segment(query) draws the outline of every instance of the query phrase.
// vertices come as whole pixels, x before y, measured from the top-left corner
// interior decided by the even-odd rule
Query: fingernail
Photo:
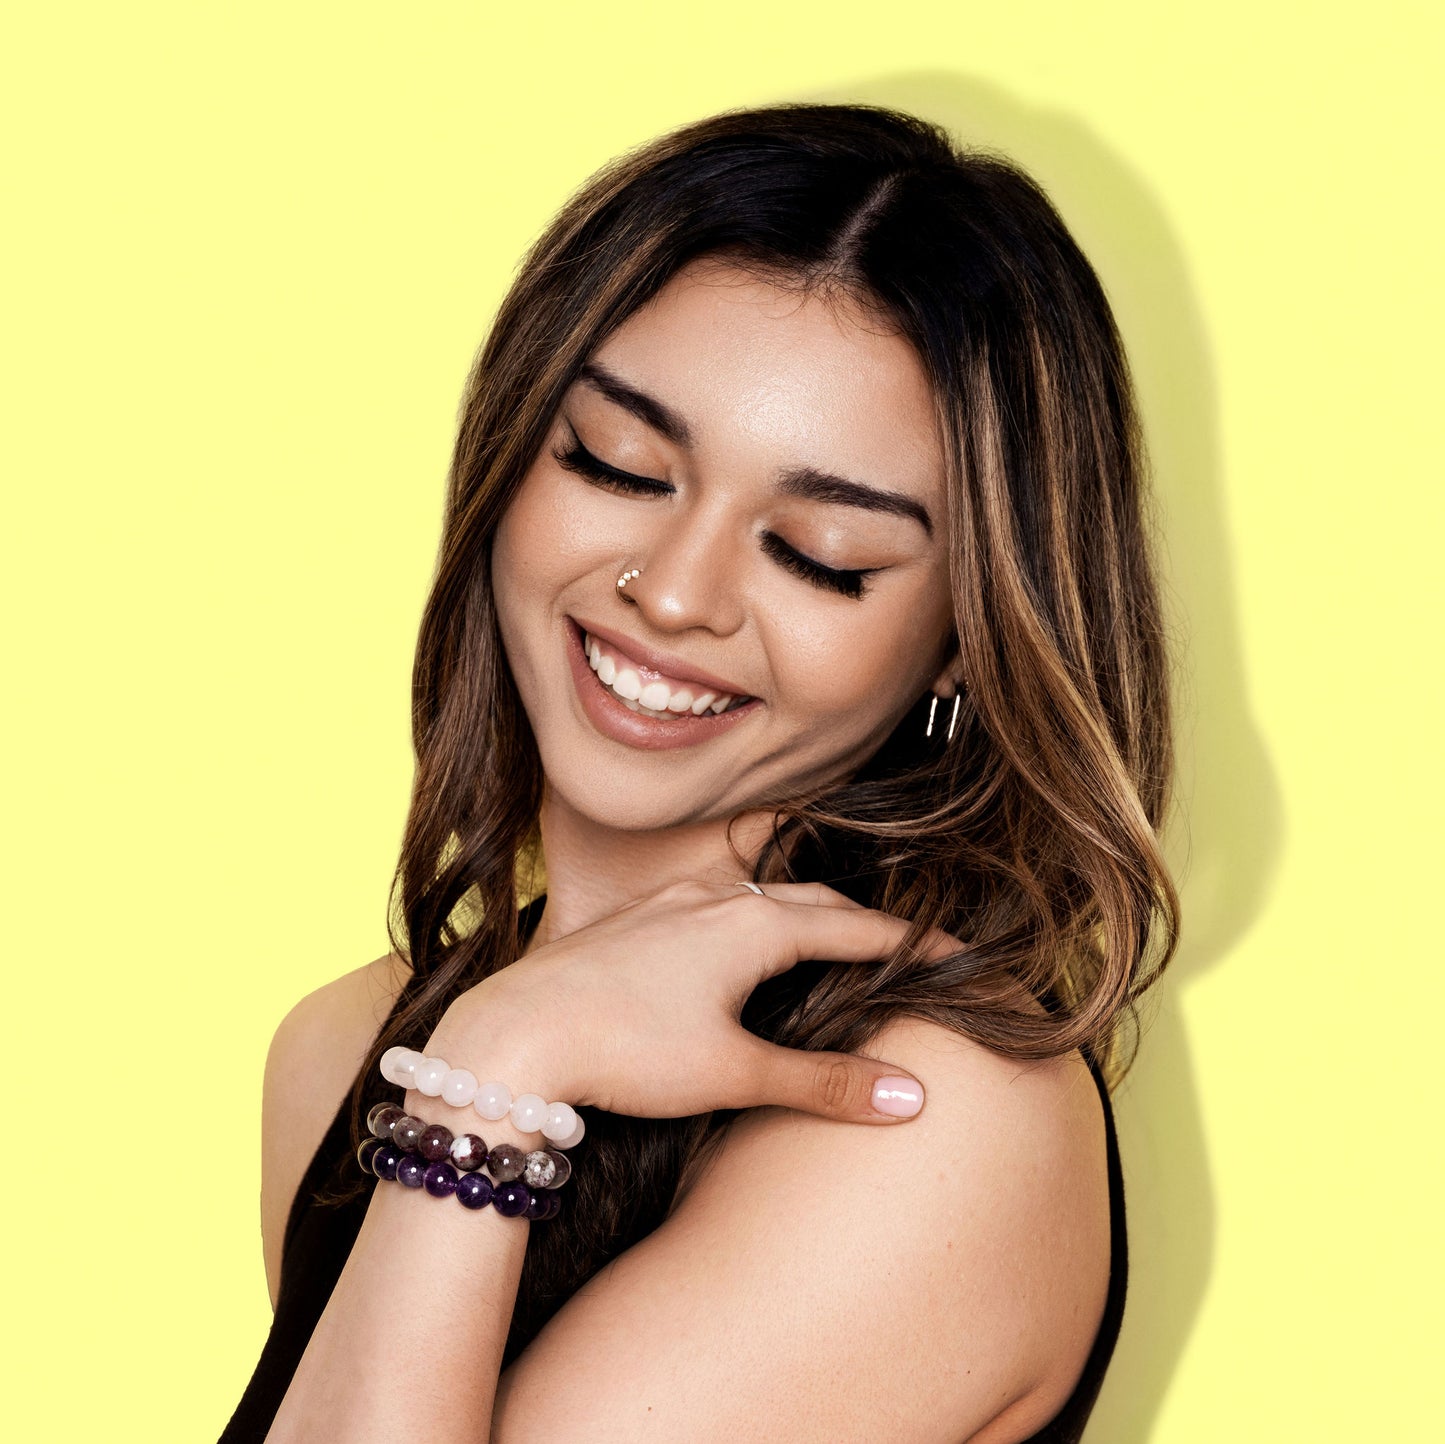
[[[875,1110],[886,1115],[904,1118],[912,1117],[919,1112],[923,1103],[923,1092],[920,1084],[910,1078],[899,1076],[887,1076],[878,1079],[873,1087],[872,1104]]]

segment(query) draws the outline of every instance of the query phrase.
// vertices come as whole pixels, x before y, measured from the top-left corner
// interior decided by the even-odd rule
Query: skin
[[[766,787],[799,786],[845,774],[869,757],[928,688],[951,698],[959,682],[944,545],[944,463],[929,384],[911,344],[857,307],[798,295],[706,262],[685,270],[598,348],[597,361],[684,416],[696,440],[692,449],[676,445],[585,382],[574,385],[494,540],[493,573],[503,645],[538,741],[546,782],[542,819],[548,870],[548,903],[533,946],[541,946],[636,897],[636,879],[734,879],[747,876],[728,852],[724,826],[736,814],[735,838],[755,846],[768,821],[753,805]],[[582,713],[564,656],[565,617],[579,614],[740,684],[765,704],[756,715],[713,744],[657,755],[601,736]],[[771,482],[780,466],[804,464],[907,494],[926,506],[935,523],[932,539],[911,519],[777,494]],[[762,552],[758,535],[767,527],[814,560],[838,568],[880,568],[858,600],[819,588]],[[641,497],[602,488],[561,467],[552,453],[570,441],[569,423],[588,450],[618,468],[675,486],[670,497]],[[620,597],[616,578],[632,565],[642,569]]]
[[[268,1437],[384,1440],[413,1425],[416,1398],[446,1398],[452,1435],[504,1444],[534,1436],[538,1418],[554,1440],[874,1439],[999,1443],[1026,1438],[1062,1404],[1083,1366],[1102,1311],[1110,1261],[1102,1113],[1079,1055],[1025,1067],[915,1018],[891,1022],[856,1056],[775,1048],[738,1026],[738,1008],[757,981],[812,956],[869,966],[901,939],[905,924],[816,885],[771,885],[763,899],[735,887],[768,820],[764,790],[844,775],[864,760],[929,686],[946,698],[957,685],[943,551],[943,466],[926,379],[908,344],[857,306],[791,293],[739,272],[702,264],[682,274],[601,346],[596,359],[685,418],[693,444],[678,445],[584,383],[573,388],[496,536],[492,559],[504,646],[543,756],[548,906],[524,958],[453,1001],[424,1050],[555,1097],[654,1118],[746,1107],[712,1162],[684,1183],[665,1222],[586,1283],[506,1371],[499,1366],[529,1226],[406,1198],[403,1188],[381,1186]],[[284,1218],[302,1171],[404,976],[397,959],[381,959],[302,1001],[278,1031],[267,1066],[263,1222],[274,1299]],[[661,753],[599,733],[581,706],[565,654],[567,617],[578,613],[739,683],[763,704],[709,743]],[[909,495],[933,516],[933,537],[911,521],[776,493],[777,467],[804,464]],[[760,548],[764,528],[829,567],[879,568],[861,600],[830,593],[791,573]],[[595,456],[674,489],[654,498],[610,492],[557,462],[571,426]],[[885,1074],[923,1080],[927,1104],[906,1122],[873,1112],[870,1089]],[[410,1091],[407,1110],[448,1123],[446,1106]],[[625,599],[614,583],[629,566],[642,568]],[[523,1142],[501,1125],[488,1140]]]

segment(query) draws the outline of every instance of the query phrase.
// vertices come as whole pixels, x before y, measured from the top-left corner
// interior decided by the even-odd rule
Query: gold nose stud
[[[625,589],[628,581],[640,575],[640,569],[634,568],[623,573],[616,583],[617,587],[620,591]]]

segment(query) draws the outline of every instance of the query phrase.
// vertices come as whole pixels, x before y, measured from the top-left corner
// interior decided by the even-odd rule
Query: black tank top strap
[[[1081,1376],[1063,1407],[1047,1425],[1026,1440],[1024,1444],[1079,1444],[1100,1391],[1119,1336],[1124,1311],[1128,1276],[1128,1237],[1122,1169],[1115,1121],[1108,1086],[1095,1051],[1087,1046],[1079,1049],[1099,1095],[1105,1127],[1106,1161],[1110,1215],[1110,1272],[1103,1315]],[[1045,990],[1037,999],[1051,1013],[1061,1012],[1062,1004],[1052,990]]]

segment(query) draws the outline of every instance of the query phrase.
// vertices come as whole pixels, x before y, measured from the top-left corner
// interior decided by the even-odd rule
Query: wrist
[[[527,1093],[539,1095],[548,1102],[585,1103],[590,1101],[576,1052],[543,1015],[520,1009],[496,995],[484,984],[468,991],[452,1003],[421,1050],[428,1057],[446,1058],[453,1068],[470,1072],[481,1086],[493,1081],[505,1085],[514,1099]]]
[[[495,1011],[487,1010],[485,1029],[459,1021],[457,1014],[449,1011],[420,1050],[398,1045],[388,1050],[381,1059],[380,1074],[405,1092],[399,1111],[415,1120],[409,1131],[419,1135],[423,1127],[439,1124],[449,1141],[473,1134],[471,1153],[480,1137],[487,1151],[502,1143],[526,1153],[541,1150],[565,1151],[583,1140],[585,1124],[567,1097],[569,1073],[554,1054],[541,1063],[540,1050],[526,1044],[527,1033],[506,1028]],[[463,1062],[485,1057],[475,1072]]]

